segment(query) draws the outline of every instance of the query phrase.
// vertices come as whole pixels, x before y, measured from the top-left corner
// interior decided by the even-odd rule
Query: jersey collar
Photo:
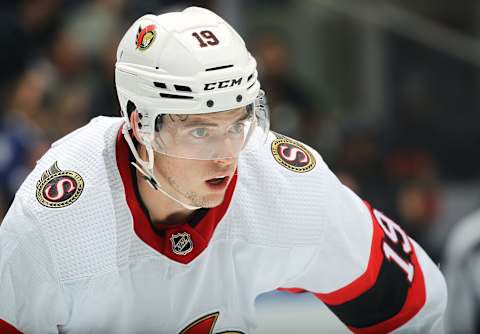
[[[116,156],[117,164],[125,190],[126,201],[133,218],[134,231],[139,238],[149,246],[170,259],[185,264],[189,263],[199,256],[208,245],[212,237],[216,227],[220,222],[227,210],[231,201],[237,180],[237,173],[235,173],[226,191],[224,200],[219,206],[209,209],[200,221],[193,224],[169,225],[163,225],[155,232],[149,218],[144,210],[140,199],[137,193],[129,158],[129,148],[120,129],[117,136],[116,147]]]

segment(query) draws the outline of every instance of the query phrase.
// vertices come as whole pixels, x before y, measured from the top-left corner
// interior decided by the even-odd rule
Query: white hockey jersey
[[[254,136],[238,160],[238,175],[230,182],[223,204],[211,209],[201,218],[184,225],[166,226],[154,230],[138,196],[128,148],[119,132],[122,122],[119,118],[100,117],[55,143],[40,161],[21,187],[0,228],[0,333],[157,333],[180,334],[251,333],[255,325],[255,299],[259,294],[276,289],[311,292],[319,298],[355,333],[384,333],[393,331],[413,333],[440,333],[441,318],[446,304],[446,288],[442,274],[422,249],[393,222],[380,212],[373,209],[340,183],[314,150],[293,140],[271,133],[267,142]]]

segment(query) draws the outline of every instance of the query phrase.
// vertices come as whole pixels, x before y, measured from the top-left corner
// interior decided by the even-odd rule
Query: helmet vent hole
[[[174,86],[177,91],[188,92],[192,92],[192,89],[190,87],[181,85],[174,85]]]
[[[162,82],[155,81],[153,84],[155,85],[155,87],[166,89],[167,89],[167,85],[166,85]]]
[[[166,89],[167,88],[165,83],[159,82],[154,82],[154,86],[160,88]]]
[[[236,100],[237,102],[241,102],[243,98],[243,96],[241,95],[237,95]]]
[[[208,100],[206,103],[207,107],[213,107],[214,103],[214,101],[212,100]]]
[[[204,71],[212,71],[224,69],[228,68],[233,67],[233,64],[231,64],[229,65],[219,66],[217,67],[208,68]]]
[[[253,77],[254,73],[253,73],[251,74],[250,74],[247,80],[247,82],[251,80]]]
[[[160,93],[160,96],[164,98],[181,99],[193,99],[193,96],[179,95],[163,93]]]

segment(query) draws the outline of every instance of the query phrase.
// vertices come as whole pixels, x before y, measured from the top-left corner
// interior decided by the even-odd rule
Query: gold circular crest
[[[39,203],[50,208],[60,208],[68,206],[75,202],[78,199],[82,192],[84,187],[84,182],[81,176],[77,172],[66,170],[68,171],[60,171],[46,177],[42,177],[42,179],[37,182],[36,189],[36,197]]]
[[[279,164],[288,169],[295,172],[299,173],[303,173],[307,172],[311,170],[315,167],[316,163],[315,158],[311,152],[301,144],[295,141],[288,138],[278,138],[272,142],[271,149],[273,155],[275,159]]]

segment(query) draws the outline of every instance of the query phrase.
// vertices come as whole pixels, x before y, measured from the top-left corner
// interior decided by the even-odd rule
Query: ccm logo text
[[[236,86],[240,85],[242,80],[242,77],[241,77],[237,79],[226,80],[215,82],[210,83],[206,83],[204,87],[204,91],[212,90],[220,88],[224,88]]]

